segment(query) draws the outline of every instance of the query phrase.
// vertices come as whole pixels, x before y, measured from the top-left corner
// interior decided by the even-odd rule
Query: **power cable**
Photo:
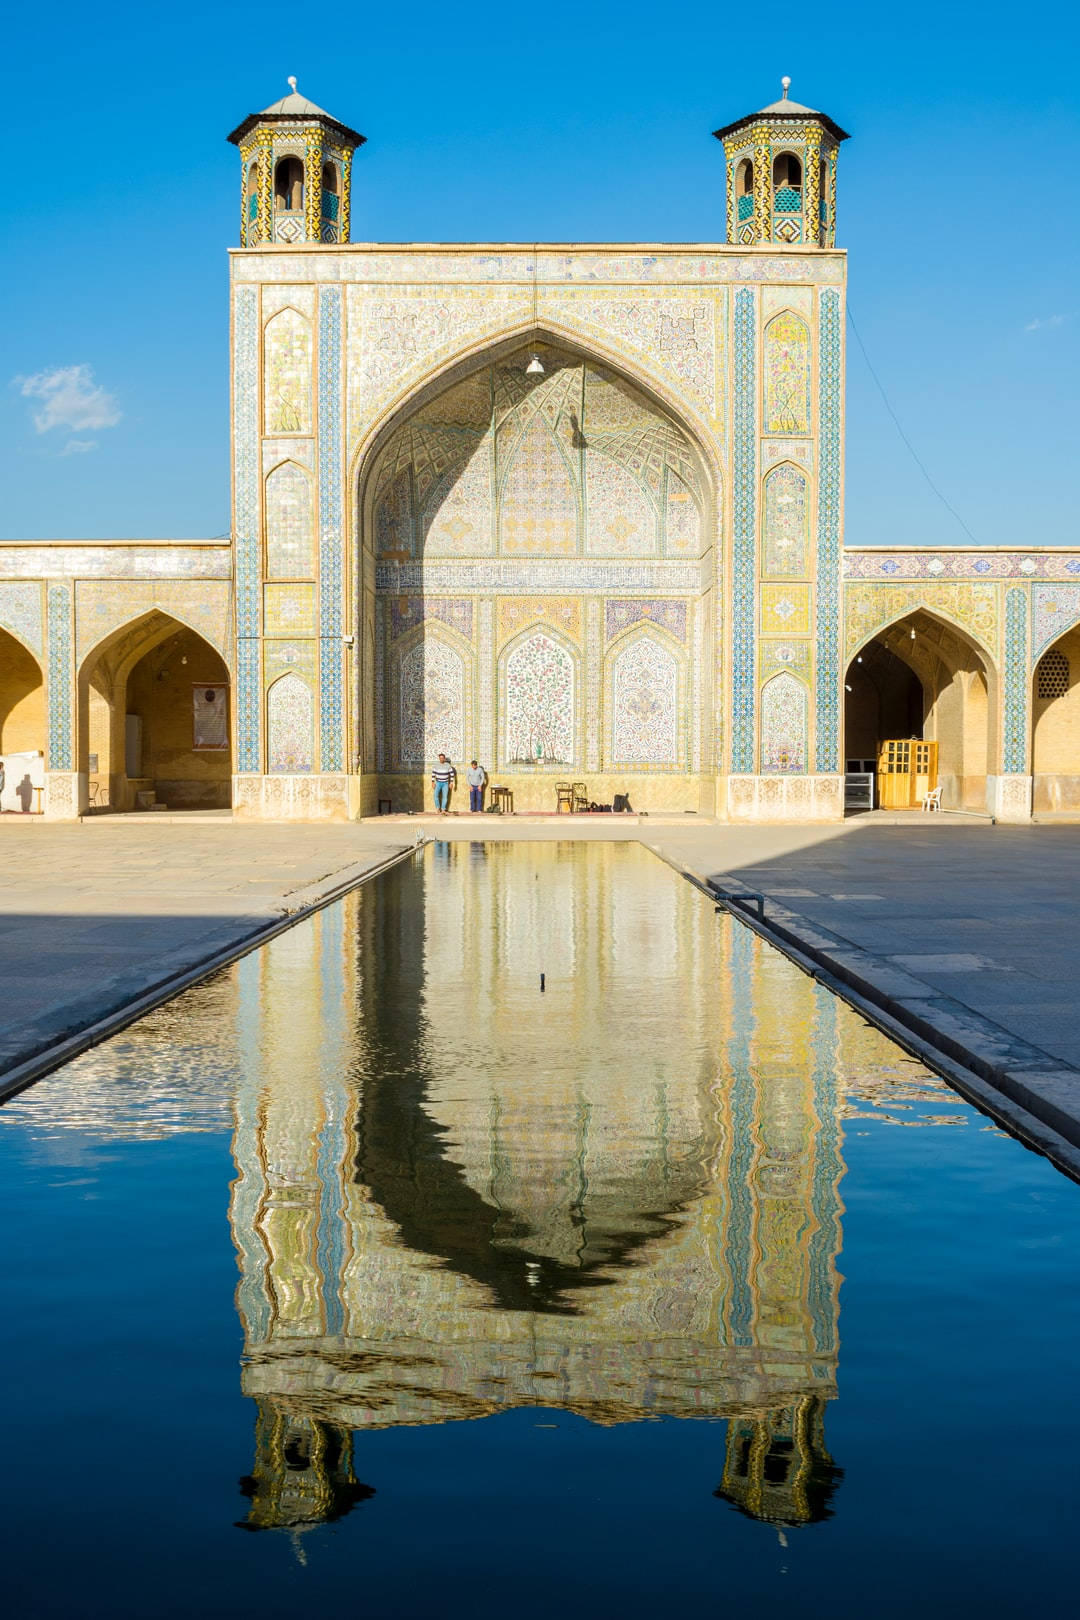
[[[880,394],[887,411],[901,439],[931,490],[964,531],[974,545],[980,544],[964,520],[935,483],[904,430],[890,402],[883,385],[874,368],[857,327],[849,304],[847,310],[848,320],[871,376]]]

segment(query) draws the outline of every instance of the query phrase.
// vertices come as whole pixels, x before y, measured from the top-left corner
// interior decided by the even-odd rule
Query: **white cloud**
[[[14,379],[23,397],[42,401],[41,408],[32,412],[34,427],[39,435],[57,429],[79,432],[94,431],[115,426],[122,418],[114,395],[95,383],[92,368],[84,364],[54,368]],[[65,454],[93,448],[92,441],[71,440],[65,450]]]
[[[97,440],[70,439],[59,453],[60,457],[90,452],[97,448]]]
[[[1060,327],[1072,318],[1070,314],[1056,313],[1044,318],[1035,318],[1025,325],[1024,330],[1030,332],[1044,329]]]

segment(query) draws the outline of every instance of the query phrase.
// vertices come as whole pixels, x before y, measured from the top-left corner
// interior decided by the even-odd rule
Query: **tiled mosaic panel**
[[[391,639],[396,639],[430,618],[447,625],[467,640],[471,640],[473,633],[473,604],[471,600],[431,597],[402,596],[390,598],[389,606]]]
[[[315,634],[315,587],[311,584],[288,583],[265,585],[265,629],[268,636],[304,636]]]
[[[49,771],[70,771],[76,768],[73,760],[72,711],[74,672],[71,617],[71,589],[64,583],[47,587],[48,667]]]
[[[840,613],[839,590],[842,477],[843,368],[841,297],[835,289],[827,289],[820,294],[819,329],[819,381],[817,542],[816,595],[816,764],[819,772],[831,773],[840,769]]]
[[[309,433],[312,429],[312,342],[310,322],[293,308],[285,308],[266,324],[264,336],[264,430],[267,435]]]
[[[622,600],[608,601],[606,605],[605,634],[609,641],[641,620],[657,624],[684,643],[687,635],[687,603],[659,599],[627,598]]]
[[[318,294],[319,341],[318,371],[319,568],[320,703],[321,769],[327,773],[345,768],[344,651],[342,635],[345,618],[343,551],[342,472],[342,295],[340,287],[320,286]]]
[[[805,322],[793,313],[785,311],[770,321],[764,333],[764,430],[769,433],[808,433],[810,429],[811,389],[811,351],[809,330]]]
[[[761,692],[761,769],[763,773],[780,773],[803,774],[807,768],[808,688],[787,671],[775,676],[766,683]]]
[[[1006,592],[1005,613],[1004,706],[1002,770],[1007,774],[1023,774],[1029,770],[1027,745],[1029,677],[1028,648],[1028,603],[1026,589],[1014,585]]]
[[[1036,660],[1052,642],[1080,622],[1080,586],[1061,585],[1055,586],[1035,585],[1031,593],[1032,639],[1032,655]]]
[[[400,705],[399,728],[399,760],[402,770],[418,769],[434,761],[441,751],[458,764],[464,758],[466,746],[466,686],[464,661],[459,653],[438,638],[429,636],[410,649],[401,660],[399,682]]]
[[[233,446],[237,648],[236,679],[237,772],[248,773],[260,771],[261,696],[259,680],[259,595],[260,591],[258,455],[258,289],[243,285],[235,291],[233,326]]]
[[[850,585],[845,591],[844,631],[845,635],[844,658],[847,663],[862,643],[893,622],[923,607],[964,628],[996,662],[998,657],[999,628],[999,589],[996,585],[957,581],[889,585],[862,583]]]
[[[843,560],[843,576],[846,580],[969,579],[1062,580],[1080,580],[1080,555],[1063,548],[1059,551],[1036,553],[1004,550],[979,553],[970,548],[939,552],[918,548],[906,551],[873,550],[846,551]]]
[[[810,587],[804,584],[775,585],[765,584],[760,587],[761,607],[761,627],[764,634],[806,635],[810,631]]]
[[[315,576],[315,544],[314,493],[310,478],[296,463],[289,461],[275,468],[266,481],[265,504],[266,538],[266,574],[271,579],[307,579]]]
[[[733,585],[731,609],[732,639],[732,736],[731,769],[734,773],[751,773],[754,768],[754,678],[757,466],[756,461],[756,320],[755,293],[749,288],[738,288],[734,297],[734,430],[733,502],[734,506],[733,551]]]
[[[43,649],[42,596],[40,584],[36,581],[20,582],[0,582],[0,627],[9,630],[40,659]]]
[[[611,752],[613,764],[674,766],[678,759],[678,665],[672,652],[650,636],[641,634],[616,656],[613,667]]]
[[[806,578],[810,572],[809,561],[808,486],[805,474],[790,463],[784,463],[768,472],[764,482],[764,527],[762,565],[762,575],[771,578]]]
[[[504,664],[503,699],[505,719],[502,763],[554,766],[575,764],[575,727],[574,723],[575,677],[574,661],[568,650],[539,630],[513,648]]]
[[[268,770],[275,774],[294,774],[311,772],[314,767],[314,696],[311,686],[294,673],[286,673],[270,686],[267,696]]]
[[[484,556],[494,547],[507,556],[611,556],[702,555],[704,486],[696,455],[683,432],[639,392],[614,374],[542,345],[544,376],[528,376],[529,349],[498,365],[483,368],[443,392],[399,428],[381,454],[375,473],[375,542],[378,556]]]

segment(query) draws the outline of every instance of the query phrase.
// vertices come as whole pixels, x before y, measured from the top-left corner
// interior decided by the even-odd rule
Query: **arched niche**
[[[5,629],[0,628],[0,758],[4,761],[5,785],[0,798],[0,809],[28,813],[40,809],[40,795],[32,791],[43,782],[42,766],[35,756],[45,756],[47,748],[48,724],[43,670],[37,659],[20,639]]]
[[[1035,812],[1065,812],[1080,809],[1080,626],[1073,626],[1043,651],[1033,671],[1031,697],[1033,794],[1032,807]]]
[[[84,657],[78,673],[79,769],[87,774],[90,809],[127,811],[154,800],[173,810],[225,809],[231,804],[232,738],[230,671],[221,655],[195,628],[156,608],[113,631]]]
[[[987,807],[987,777],[997,772],[998,671],[986,650],[962,627],[921,607],[880,629],[857,648],[845,672],[845,760],[849,770],[859,762],[876,763],[881,742],[899,738],[923,738],[938,743],[938,779],[944,808],[983,810]]]

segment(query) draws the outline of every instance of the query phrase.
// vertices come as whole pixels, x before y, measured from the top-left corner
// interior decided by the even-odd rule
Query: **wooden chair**
[[[574,785],[569,783],[556,783],[556,813],[570,813],[574,807]]]
[[[572,787],[572,795],[571,810],[576,813],[588,810],[587,785],[583,782],[573,782]]]

